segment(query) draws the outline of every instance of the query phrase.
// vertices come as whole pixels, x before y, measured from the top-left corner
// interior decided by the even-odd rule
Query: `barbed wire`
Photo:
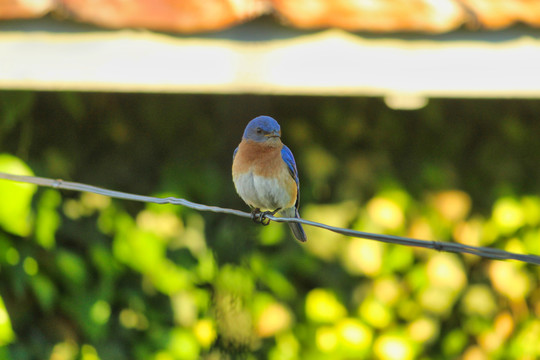
[[[495,248],[479,247],[457,243],[423,240],[399,236],[369,233],[350,229],[336,227],[303,219],[279,217],[262,214],[261,216],[276,222],[294,222],[310,226],[314,226],[351,237],[367,239],[387,243],[431,249],[444,252],[473,254],[480,257],[497,260],[515,260],[540,266],[540,256],[514,253]],[[193,202],[180,198],[171,197],[161,198],[134,194],[97,187],[80,183],[66,181],[59,179],[51,179],[40,177],[16,175],[0,172],[0,179],[33,184],[58,189],[95,193],[113,198],[135,201],[163,204],[182,205],[200,211],[205,211],[229,214],[251,219],[253,217],[251,213],[233,209],[205,205]]]

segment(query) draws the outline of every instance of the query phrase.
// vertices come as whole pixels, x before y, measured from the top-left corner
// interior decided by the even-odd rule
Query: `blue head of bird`
[[[280,142],[280,138],[281,134],[280,126],[274,118],[267,116],[258,116],[249,122],[245,129],[243,136],[244,139],[253,141],[258,142],[264,142],[275,143]]]

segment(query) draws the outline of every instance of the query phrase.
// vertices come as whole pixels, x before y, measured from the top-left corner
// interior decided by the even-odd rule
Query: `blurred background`
[[[235,192],[230,173],[233,152],[249,119],[262,114],[274,116],[282,126],[282,138],[295,154],[301,181],[301,216],[306,219],[357,230],[474,245],[540,255],[540,154],[538,147],[540,101],[540,6],[536,1],[496,0],[395,1],[265,0],[160,1],[75,0],[0,1],[0,172],[69,180],[142,195],[180,197],[203,204],[249,210]],[[94,194],[55,190],[0,180],[0,359],[94,360],[99,359],[467,359],[534,359],[540,357],[540,268],[525,263],[496,261],[350,238],[307,226],[308,243],[294,241],[285,223],[263,227],[230,215],[202,213],[184,207],[119,201]]]

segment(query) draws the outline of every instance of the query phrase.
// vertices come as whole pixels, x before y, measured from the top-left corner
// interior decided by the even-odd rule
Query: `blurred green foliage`
[[[365,358],[392,359],[530,359],[540,357],[540,268],[515,262],[502,262],[349,238],[319,229],[306,227],[309,239],[305,245],[294,241],[283,223],[262,227],[237,217],[197,212],[187,208],[113,200],[97,195],[45,189],[0,180],[0,359],[94,360],[99,359],[342,359]],[[248,120],[261,113],[275,116],[282,125],[283,138],[296,155],[302,186],[301,214],[307,219],[359,230],[457,242],[540,255],[540,154],[537,150],[540,103],[531,101],[432,100],[425,109],[409,112],[388,110],[380,99],[243,96],[0,92],[0,171],[64,179],[141,194],[184,197],[192,201],[247,210],[233,189],[230,172],[232,153]]]

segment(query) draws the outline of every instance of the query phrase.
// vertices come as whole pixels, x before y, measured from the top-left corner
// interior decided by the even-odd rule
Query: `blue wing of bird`
[[[288,167],[290,173],[297,183],[299,182],[298,179],[297,169],[294,157],[292,153],[288,147],[284,145],[281,151],[282,158]]]
[[[237,152],[238,152],[238,147],[234,150],[233,155],[233,161],[235,157]]]
[[[283,145],[283,147],[281,151],[281,154],[282,158],[286,164],[291,175],[295,181],[297,185],[297,196],[296,207],[300,206],[299,205],[299,198],[300,194],[299,183],[298,173],[295,160],[293,155],[291,151],[287,146]]]

